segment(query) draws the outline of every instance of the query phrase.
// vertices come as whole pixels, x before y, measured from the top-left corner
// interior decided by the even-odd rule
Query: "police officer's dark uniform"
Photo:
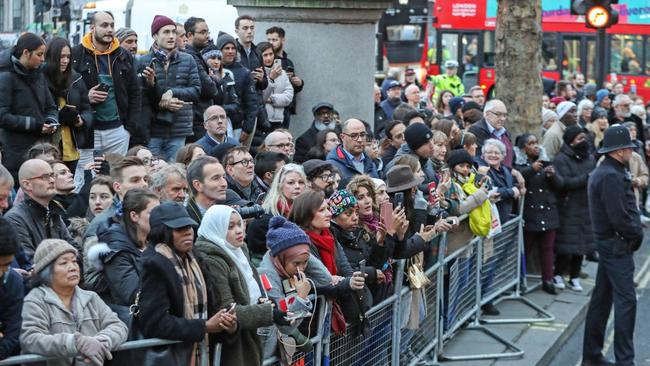
[[[633,254],[639,247],[643,239],[643,233],[638,208],[631,184],[631,176],[625,164],[610,156],[606,155],[604,159],[591,175],[588,186],[590,212],[594,236],[600,257],[595,286],[587,315],[583,348],[583,365],[615,365],[611,361],[607,361],[602,354],[606,326],[612,304],[616,310],[614,350],[617,365],[634,365],[634,350],[633,339],[636,311],[636,294],[633,280],[634,272]],[[616,125],[606,130],[602,147],[598,153],[607,154],[619,150],[635,147],[626,128]]]

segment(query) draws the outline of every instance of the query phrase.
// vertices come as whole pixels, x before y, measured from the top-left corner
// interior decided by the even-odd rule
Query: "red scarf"
[[[305,231],[311,239],[311,243],[317,247],[321,260],[321,261],[329,271],[331,275],[336,275],[337,271],[335,257],[335,241],[328,228],[319,233],[311,230]]]
[[[288,217],[291,210],[292,204],[292,202],[287,200],[285,205],[282,200],[278,200],[277,207],[279,213],[286,218]]]

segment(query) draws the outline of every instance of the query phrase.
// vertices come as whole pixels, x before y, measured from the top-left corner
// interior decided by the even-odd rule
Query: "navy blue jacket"
[[[0,360],[19,353],[20,348],[19,343],[19,339],[22,321],[21,313],[23,304],[24,292],[23,280],[19,274],[13,270],[9,269],[5,276],[0,278],[0,332],[4,335],[0,340]]]
[[[206,153],[207,154],[209,154],[212,150],[214,148],[219,145],[215,140],[208,136],[207,132],[206,131],[205,135],[195,142],[197,144],[201,146]],[[235,140],[235,139],[230,137],[226,137],[225,143],[229,143],[235,145],[235,146],[239,146],[239,141]]]
[[[607,155],[599,166],[594,170],[589,179],[588,187],[589,209],[592,222],[593,233],[598,240],[606,240],[621,237],[628,242],[641,241],[643,236],[643,232],[640,221],[640,216],[631,184],[631,176],[623,164]]]
[[[234,129],[242,128],[244,132],[251,133],[254,128],[259,106],[256,88],[256,84],[251,75],[250,71],[237,61],[232,64],[223,66],[234,74],[235,82],[235,90],[240,99],[241,107],[236,113],[232,113],[228,116],[231,120],[232,125]]]
[[[370,157],[364,152],[363,153],[365,158],[363,162],[364,166],[363,173],[357,170],[351,160],[343,150],[342,144],[335,149],[331,150],[327,157],[327,161],[331,162],[334,167],[338,168],[341,173],[341,180],[339,186],[340,189],[344,189],[353,176],[361,174],[366,174],[373,178],[379,178],[376,166]]]
[[[496,204],[499,214],[501,223],[504,224],[510,219],[510,215],[512,212],[512,208],[514,200],[514,180],[509,168],[502,164],[501,165],[499,171],[491,167],[487,174],[490,178],[494,187],[495,187],[500,195],[500,199]]]

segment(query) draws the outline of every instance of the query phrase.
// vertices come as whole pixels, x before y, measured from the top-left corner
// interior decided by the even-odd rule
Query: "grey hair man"
[[[184,166],[177,164],[171,164],[154,173],[151,177],[150,184],[150,189],[156,193],[157,193],[161,201],[169,201],[176,202],[180,204],[184,204],[188,196],[188,184]]]

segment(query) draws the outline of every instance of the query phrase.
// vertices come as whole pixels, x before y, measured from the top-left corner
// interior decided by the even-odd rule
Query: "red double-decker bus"
[[[495,80],[494,59],[497,0],[437,0],[431,4],[433,18],[429,17],[421,66],[429,76],[438,74],[444,62],[451,59],[459,62],[459,74],[465,85],[465,91],[475,85],[480,85],[488,95],[493,93]],[[607,30],[605,69],[607,73],[607,80],[611,82],[619,81],[623,83],[625,92],[634,91],[646,101],[650,100],[650,3],[646,0],[621,0],[614,6],[619,12],[619,22]],[[594,81],[596,68],[596,48],[595,31],[586,27],[583,17],[570,15],[570,0],[542,0],[543,19],[542,23],[543,35],[542,46],[543,76],[557,80],[567,79],[578,72],[584,74],[587,81]]]

